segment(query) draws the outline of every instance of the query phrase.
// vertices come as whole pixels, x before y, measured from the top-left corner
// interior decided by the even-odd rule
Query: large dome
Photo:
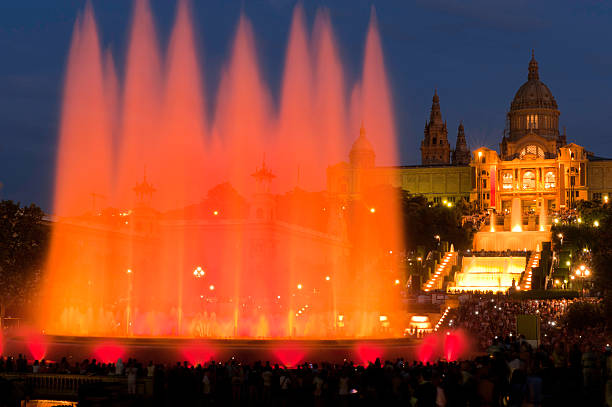
[[[558,110],[557,104],[550,90],[544,83],[539,80],[538,64],[533,55],[529,65],[528,81],[523,84],[516,93],[511,105],[511,110],[532,109],[537,109],[541,108]]]

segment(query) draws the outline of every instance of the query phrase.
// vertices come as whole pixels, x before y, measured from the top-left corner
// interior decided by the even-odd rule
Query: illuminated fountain
[[[461,272],[456,274],[453,286],[449,287],[449,291],[491,291],[496,292],[500,291],[505,292],[511,287],[514,279],[515,286],[519,283],[521,275],[525,269],[527,257],[477,257],[464,257]]]
[[[136,0],[126,61],[124,80],[117,81],[112,54],[102,54],[93,11],[89,3],[76,23],[66,71],[56,177],[53,236],[39,309],[40,326],[47,334],[116,337],[167,337],[247,339],[294,338],[324,339],[397,337],[403,334],[403,314],[392,253],[401,247],[396,197],[381,192],[372,202],[337,201],[315,191],[325,189],[325,165],[342,160],[356,136],[358,123],[364,122],[382,165],[396,165],[395,134],[390,91],[374,12],[366,40],[363,77],[354,85],[350,103],[346,100],[346,80],[327,10],[318,11],[310,37],[300,5],[295,8],[288,44],[278,113],[258,65],[252,27],[246,16],[240,15],[230,57],[222,72],[212,118],[207,116],[207,98],[188,3],[180,0],[164,61],[162,60],[147,0]]]
[[[543,201],[539,215],[539,225],[536,226],[535,220],[535,216],[531,215],[527,225],[523,225],[523,217],[520,198],[515,197],[512,201],[509,226],[507,225],[505,229],[499,227],[495,228],[495,214],[491,210],[490,219],[490,227],[477,232],[474,237],[474,250],[496,251],[500,252],[508,250],[517,251],[539,251],[543,243],[551,240],[550,226],[548,223],[546,209]]]
[[[516,197],[512,199],[511,220],[511,228],[512,232],[522,232],[523,228],[522,217],[521,204],[521,200]]]

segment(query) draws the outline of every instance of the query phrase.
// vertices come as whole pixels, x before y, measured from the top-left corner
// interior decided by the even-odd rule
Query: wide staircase
[[[423,290],[426,292],[442,289],[443,282],[445,277],[450,274],[453,266],[457,264],[458,252],[454,251],[450,251],[445,253],[441,260],[439,264],[436,264],[435,270],[429,280],[423,284]]]

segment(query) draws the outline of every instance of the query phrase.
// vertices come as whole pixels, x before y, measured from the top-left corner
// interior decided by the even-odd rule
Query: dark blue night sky
[[[359,76],[371,4],[376,6],[388,72],[393,92],[402,164],[420,164],[419,147],[434,88],[438,88],[443,116],[448,122],[450,142],[453,146],[459,121],[464,120],[468,142],[472,147],[484,145],[497,149],[504,128],[505,114],[518,87],[526,80],[531,48],[535,48],[541,79],[553,92],[561,112],[560,124],[567,127],[568,141],[574,141],[601,156],[612,157],[612,101],[612,7],[609,2],[590,0],[541,1],[439,0],[400,1],[331,0],[303,2],[310,25],[318,5],[329,7],[350,84]],[[28,203],[34,202],[50,210],[63,72],[75,18],[84,5],[83,1],[24,0],[2,2],[0,10],[0,181],[3,185],[0,197]],[[195,0],[193,6],[207,80],[207,89],[211,95],[215,92],[221,64],[225,61],[241,9],[252,20],[261,64],[273,92],[277,95],[294,0],[209,0]],[[122,66],[132,2],[125,0],[94,0],[93,4],[105,48],[110,45],[116,57],[118,66]],[[151,0],[163,49],[166,44],[174,14],[174,2],[167,0]]]

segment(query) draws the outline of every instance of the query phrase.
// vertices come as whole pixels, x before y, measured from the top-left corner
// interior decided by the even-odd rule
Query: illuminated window
[[[539,158],[544,158],[544,151],[540,147],[533,145],[528,145],[521,150],[520,154],[520,158],[523,159],[526,155],[535,156]]]
[[[535,173],[532,171],[526,171],[523,175],[522,185],[522,189],[526,190],[530,190],[535,189]]]
[[[527,128],[530,129],[537,129],[538,127],[538,115],[527,115]]]
[[[502,176],[502,188],[505,190],[511,190],[513,187],[513,177],[512,172],[504,172]]]
[[[544,183],[545,189],[555,188],[556,186],[556,176],[554,172],[550,171],[548,171],[545,175]]]

